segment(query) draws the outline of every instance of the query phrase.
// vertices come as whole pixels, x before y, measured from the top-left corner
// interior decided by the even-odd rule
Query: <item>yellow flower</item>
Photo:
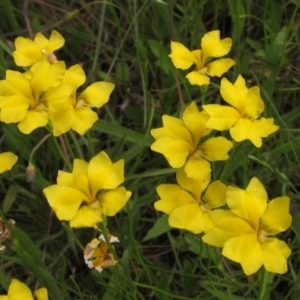
[[[57,61],[55,56],[53,53],[54,51],[59,49],[63,46],[65,41],[63,37],[57,31],[53,30],[49,39],[47,39],[41,32],[37,33],[33,41],[29,38],[17,37],[15,41],[16,52],[15,50],[12,55],[13,55],[16,65],[21,66],[30,66],[40,60],[44,55],[49,61],[49,62],[53,63]]]
[[[75,159],[72,173],[59,171],[56,185],[49,186],[42,191],[47,199],[49,204],[56,214],[58,219],[70,221],[70,227],[92,227],[102,221],[102,215],[109,216],[114,216],[126,203],[131,196],[131,192],[126,190],[123,186],[119,186],[124,180],[124,160],[120,160],[113,164],[106,153],[102,151],[97,155],[88,163],[80,159]]]
[[[0,81],[0,107],[1,111],[0,120],[6,123],[18,123],[18,127],[21,132],[27,134],[31,133],[34,129],[47,125],[48,121],[48,111],[57,111],[67,102],[75,87],[62,83],[65,73],[65,66],[64,62],[58,62],[55,64],[50,64],[46,59],[42,59],[31,67],[30,71],[23,74],[19,72],[8,70],[6,73],[6,79]]]
[[[93,126],[92,125],[99,119],[97,113],[92,110],[91,107],[99,108],[108,102],[111,93],[115,86],[113,83],[107,82],[96,82],[87,87],[83,92],[77,95],[77,88],[82,85],[86,80],[86,76],[82,68],[77,64],[67,70],[63,82],[65,83],[74,86],[74,90],[68,102],[60,110],[49,112],[49,117],[52,123],[54,136],[60,135],[71,129],[82,135]]]
[[[210,215],[211,209],[219,207],[226,203],[226,188],[224,184],[219,181],[215,181],[208,186],[211,177],[208,177],[203,180],[196,180],[188,178],[183,170],[183,169],[178,170],[176,175],[178,184],[162,184],[157,187],[157,192],[161,199],[155,202],[154,205],[155,209],[163,212],[169,215],[169,223],[171,227],[189,230],[190,231],[195,234],[208,231],[212,226],[212,221]],[[202,195],[206,187],[207,189],[204,195]]]
[[[227,187],[227,201],[230,211],[219,210],[213,217],[214,227],[204,235],[203,240],[209,244],[218,247],[223,247],[222,254],[226,257],[241,264],[245,274],[249,275],[257,272],[263,264],[268,272],[283,274],[287,271],[287,259],[290,255],[291,251],[287,244],[273,236],[288,229],[291,224],[292,219],[289,213],[289,205],[290,199],[285,196],[278,197],[267,203],[268,197],[264,187],[260,181],[254,176],[245,190],[234,187]]]
[[[206,114],[199,111],[195,102],[192,102],[185,110],[183,113],[182,120],[171,116],[165,115],[163,117],[163,127],[161,128],[151,130],[151,134],[156,140],[151,146],[152,150],[163,154],[173,168],[180,168],[184,166],[184,169],[188,177],[196,179],[206,178],[210,174],[211,170],[210,165],[208,161],[216,161],[227,160],[229,157],[227,153],[232,147],[232,142],[223,137],[215,137],[207,139],[204,143],[201,139],[211,132],[206,125]]]
[[[8,290],[8,294],[6,295],[0,295],[0,300],[33,300],[33,297],[31,292],[29,288],[23,283],[16,279],[12,279],[11,283]],[[38,300],[48,300],[48,294],[46,289],[45,288],[41,288],[37,290],[36,289],[35,294]]]
[[[107,244],[103,235],[100,235],[98,239],[94,238],[91,242],[87,244],[84,250],[84,259],[89,268],[94,268],[99,272],[103,272],[101,271],[105,268],[109,268],[115,265],[118,261],[114,259],[114,255],[111,252]],[[118,238],[113,236],[109,236],[109,241],[110,243],[119,242]]]
[[[11,169],[15,164],[17,162],[18,158],[16,155],[11,152],[4,152],[0,154],[0,174]]]
[[[231,83],[225,78],[222,79],[220,92],[224,100],[233,107],[215,104],[207,105],[203,105],[203,109],[208,113],[210,117],[207,123],[207,127],[218,130],[225,130],[230,129],[231,136],[235,141],[240,142],[248,139],[257,147],[261,147],[262,143],[262,137],[266,137],[278,130],[278,126],[274,124],[273,118],[262,118],[258,119],[265,107],[262,99],[261,99],[258,85],[248,89],[246,86],[244,78],[240,74],[235,83]]]
[[[197,67],[195,70],[187,74],[187,78],[192,85],[207,85],[211,82],[209,76],[214,76],[221,77],[231,67],[235,64],[235,61],[229,58],[215,60],[211,62],[207,62],[207,59],[211,57],[221,57],[225,55],[230,51],[232,44],[232,39],[227,38],[220,40],[220,30],[215,30],[205,34],[201,41],[201,46],[202,50],[199,49],[191,51],[179,42],[171,42],[171,54],[169,55],[175,67],[184,70],[190,68],[193,64]]]

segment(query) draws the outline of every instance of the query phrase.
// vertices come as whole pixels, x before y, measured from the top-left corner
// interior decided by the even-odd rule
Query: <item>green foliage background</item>
[[[12,151],[20,157],[16,167],[0,177],[1,216],[15,220],[17,227],[13,233],[14,241],[1,256],[0,293],[5,293],[11,278],[17,278],[32,287],[43,286],[48,288],[51,299],[157,299],[161,300],[182,299],[300,299],[300,265],[299,150],[300,146],[299,125],[300,19],[299,0],[258,1],[246,0],[180,0],[123,0],[95,1],[79,0],[20,1],[1,0],[0,5],[0,77],[4,78],[6,69],[16,69],[11,56],[16,36],[28,36],[40,31],[49,36],[52,29],[59,31],[66,39],[65,47],[56,53],[69,66],[80,62],[88,75],[87,85],[100,79],[115,82],[116,88],[108,104],[99,111],[100,119],[83,138],[72,131],[63,136],[71,161],[75,158],[89,159],[101,150],[108,152],[114,162],[123,157],[126,163],[126,187],[133,192],[133,196],[121,213],[107,222],[111,232],[119,237],[121,243],[115,247],[121,261],[115,267],[100,274],[87,268],[83,260],[82,247],[94,237],[93,229],[72,230],[57,220],[41,192],[43,188],[56,182],[57,171],[71,167],[58,155],[59,140],[51,137],[38,150],[33,159],[36,170],[36,178],[32,184],[26,182],[25,173],[31,150],[48,133],[43,129],[38,129],[29,136],[21,134],[15,125],[0,124],[0,151]],[[221,258],[220,251],[202,243],[199,236],[169,228],[167,218],[154,210],[153,203],[157,198],[155,188],[159,183],[174,182],[174,170],[170,169],[163,156],[149,150],[152,140],[149,129],[161,126],[162,114],[180,115],[180,97],[186,105],[192,100],[201,101],[199,88],[190,86],[183,72],[174,69],[169,58],[171,40],[179,41],[191,49],[199,47],[199,41],[205,32],[219,28],[222,37],[233,37],[233,47],[230,54],[238,63],[226,75],[232,82],[240,73],[247,79],[249,86],[258,85],[266,105],[265,116],[273,117],[280,130],[264,141],[263,148],[256,149],[248,141],[240,144],[227,163],[214,163],[213,178],[245,188],[251,177],[256,176],[265,184],[270,199],[284,194],[291,198],[292,228],[280,236],[289,244],[293,251],[289,261],[289,272],[280,276],[267,274],[262,270],[256,275],[247,278],[238,265]],[[219,79],[214,78],[205,99],[205,103],[220,103]]]

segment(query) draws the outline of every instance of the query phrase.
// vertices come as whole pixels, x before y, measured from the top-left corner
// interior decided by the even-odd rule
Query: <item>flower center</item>
[[[197,71],[201,74],[206,74],[207,72],[207,67],[204,67],[200,69]]]
[[[75,106],[75,109],[80,109],[86,107],[86,104],[84,100],[80,99],[81,100],[78,100]]]
[[[257,235],[258,239],[259,242],[261,243],[265,243],[267,241],[268,235],[267,237],[267,232],[263,230],[259,230]]]
[[[203,156],[203,152],[198,148],[196,148],[196,149],[192,155],[190,156],[197,159],[198,159],[202,157]]]
[[[48,52],[44,49],[42,49],[41,52],[47,57],[48,61],[52,64],[56,62],[57,62],[57,58],[54,53],[50,52]]]

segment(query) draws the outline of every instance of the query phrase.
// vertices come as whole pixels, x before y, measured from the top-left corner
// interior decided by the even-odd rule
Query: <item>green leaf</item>
[[[165,214],[157,220],[154,225],[147,233],[143,240],[144,241],[146,241],[156,237],[166,232],[171,229],[168,222],[168,215]]]
[[[93,128],[94,130],[105,133],[126,141],[141,145],[143,147],[148,147],[152,144],[151,143],[149,136],[144,135],[134,131],[126,128],[118,124],[109,122],[104,120],[99,120],[94,124]]]

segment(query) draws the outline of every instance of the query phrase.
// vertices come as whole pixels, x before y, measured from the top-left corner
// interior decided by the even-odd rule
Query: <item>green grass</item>
[[[161,300],[182,299],[233,299],[265,299],[298,300],[300,293],[300,210],[299,115],[300,67],[299,0],[227,1],[218,0],[208,1],[158,1],[153,0],[67,1],[30,1],[24,13],[21,1],[14,5],[8,0],[0,2],[2,16],[0,22],[0,77],[4,78],[6,69],[16,70],[11,54],[15,38],[40,31],[48,35],[54,28],[66,38],[66,44],[56,55],[70,66],[79,62],[89,76],[86,85],[98,80],[108,80],[115,83],[116,87],[108,104],[100,112],[100,119],[83,138],[72,131],[63,136],[71,161],[76,157],[87,160],[104,149],[114,161],[124,157],[126,177],[125,185],[134,195],[120,214],[108,220],[109,231],[119,237],[120,243],[115,247],[120,261],[115,267],[99,273],[88,269],[84,263],[82,251],[78,243],[84,247],[94,236],[94,229],[72,229],[58,220],[41,192],[44,187],[55,183],[58,170],[71,170],[57,152],[61,140],[49,137],[34,155],[33,160],[36,170],[36,178],[32,184],[26,182],[26,169],[31,151],[48,132],[44,129],[38,129],[28,136],[20,133],[15,125],[0,124],[0,152],[11,151],[20,156],[17,165],[10,171],[0,176],[1,215],[16,221],[12,242],[1,256],[0,283],[0,294],[4,294],[12,278],[18,278],[33,289],[38,285],[48,287],[50,299],[157,299]],[[149,133],[152,128],[160,127],[162,114],[180,116],[180,93],[185,104],[195,99],[200,104],[200,89],[188,84],[184,72],[175,70],[169,58],[171,40],[179,41],[190,48],[198,48],[200,39],[204,33],[219,28],[222,37],[232,37],[234,45],[230,54],[238,63],[225,75],[232,81],[241,73],[251,86],[258,85],[266,105],[265,116],[273,117],[280,130],[265,140],[262,148],[258,149],[246,141],[238,147],[229,162],[214,164],[212,177],[216,180],[220,173],[223,182],[235,184],[243,188],[247,185],[251,177],[256,176],[265,184],[270,199],[287,194],[291,199],[292,227],[281,236],[292,248],[288,273],[281,275],[268,275],[262,270],[250,277],[244,275],[240,266],[221,257],[220,251],[203,243],[200,237],[184,231],[170,229],[165,216],[154,210],[153,202],[158,199],[155,189],[158,184],[174,182],[174,173],[162,155],[152,152],[149,147],[153,141]],[[214,78],[205,99],[206,103],[220,103],[219,78]],[[29,20],[30,28],[26,27],[25,17]]]

